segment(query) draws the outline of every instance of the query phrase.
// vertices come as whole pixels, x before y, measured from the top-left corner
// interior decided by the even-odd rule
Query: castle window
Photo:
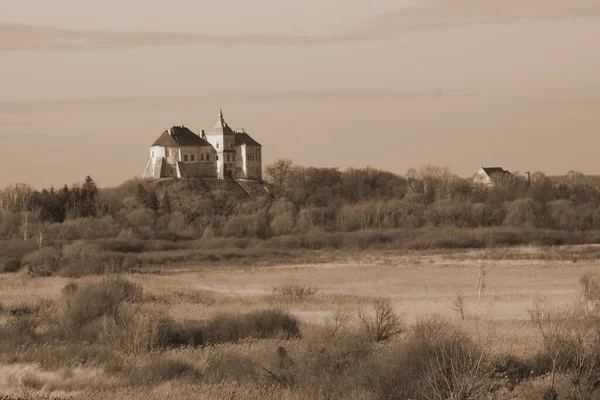
[[[195,155],[191,155],[191,160],[192,162],[195,161]]]
[[[230,160],[230,156],[231,155],[227,154],[227,159],[228,163]]]
[[[204,154],[201,154],[200,157],[201,157],[201,161],[204,161]]]
[[[216,157],[217,162],[219,158],[218,159],[218,154]]]
[[[167,157],[171,157],[171,151],[169,148],[167,151]]]
[[[184,155],[184,161],[188,161],[188,156],[186,155]]]
[[[219,142],[216,143],[216,147],[218,150],[219,146]]]

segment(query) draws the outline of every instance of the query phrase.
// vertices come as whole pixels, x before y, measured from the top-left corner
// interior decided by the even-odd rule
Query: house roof
[[[248,146],[256,146],[263,147],[258,142],[253,139],[250,135],[245,132],[235,132],[235,146],[239,146],[243,144],[245,144]]]
[[[493,174],[512,174],[508,171],[507,171],[500,167],[482,167],[483,171],[489,176],[491,176]]]
[[[186,127],[182,126],[175,126],[166,130],[165,130],[153,144],[152,147],[157,146],[211,146],[208,142],[196,134]]]

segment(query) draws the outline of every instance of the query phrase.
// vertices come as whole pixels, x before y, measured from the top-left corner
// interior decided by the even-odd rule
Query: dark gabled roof
[[[196,134],[186,127],[182,126],[176,126],[164,131],[154,143],[152,146],[211,146],[208,142]]]
[[[245,144],[248,146],[256,146],[263,147],[259,143],[254,140],[251,136],[244,132],[235,132],[235,146],[242,146],[240,145]]]
[[[504,168],[498,167],[482,167],[482,168],[487,175],[490,176],[493,174],[510,174],[510,172],[503,169]]]
[[[513,179],[514,177],[512,173],[500,167],[481,167],[482,169],[492,182],[496,184],[503,180],[508,179]]]

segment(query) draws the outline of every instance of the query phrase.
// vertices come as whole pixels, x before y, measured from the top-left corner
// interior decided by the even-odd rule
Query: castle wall
[[[216,162],[208,162],[204,162],[196,163],[178,163],[181,178],[217,178]]]

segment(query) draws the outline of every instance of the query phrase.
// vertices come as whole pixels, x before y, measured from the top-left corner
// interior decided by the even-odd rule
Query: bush
[[[161,349],[163,345],[161,342],[161,336],[166,336],[164,331],[169,329],[174,323],[169,319],[164,318],[157,313],[142,309],[141,307],[132,305],[123,305],[112,315],[103,315],[101,321],[101,340],[107,345],[126,354],[137,354],[151,352]]]
[[[399,315],[395,313],[389,301],[380,299],[373,302],[371,306],[372,314],[362,308],[359,312],[358,316],[367,338],[374,342],[379,342],[386,341],[404,332],[404,324]]]
[[[25,241],[21,240],[4,240],[0,241],[0,265],[10,260],[15,259],[21,260],[25,255],[34,251],[38,249],[38,245],[32,241]]]
[[[18,259],[9,259],[1,266],[0,271],[1,272],[9,273],[16,272],[21,269],[21,261]]]
[[[225,351],[221,351],[209,358],[206,368],[202,377],[202,381],[207,384],[218,384],[224,382],[230,382],[234,381],[238,382],[246,380],[256,381],[258,377],[256,364],[251,358],[229,353]]]
[[[172,358],[166,358],[162,356],[156,356],[140,368],[133,368],[129,369],[129,379],[132,384],[137,385],[154,385],[159,384],[165,381],[169,381],[177,379],[182,379],[199,380],[201,376],[200,372],[190,363]]]
[[[250,338],[255,339],[266,339],[270,338],[285,339],[299,338],[300,334],[299,321],[288,313],[278,310],[263,310],[241,315],[221,314],[214,317],[204,324],[204,341],[207,343],[215,343],[236,342],[242,339]]]
[[[580,282],[582,286],[582,298],[586,301],[589,308],[595,308],[597,304],[600,300],[600,277],[596,274],[590,273],[586,273],[580,278]]]
[[[175,321],[156,312],[148,311],[137,305],[129,304],[120,307],[113,313],[102,314],[101,326],[102,338],[106,344],[123,352],[136,354],[156,351],[162,349],[190,346],[198,346],[239,341],[243,339],[288,339],[300,337],[299,322],[287,313],[274,310],[263,311],[240,315],[218,315],[204,322],[187,320],[182,322]],[[98,311],[92,315],[99,315]]]
[[[487,398],[492,386],[493,369],[486,349],[471,339],[467,334],[444,318],[433,316],[419,319],[412,327],[405,342],[401,342],[387,353],[378,358],[370,367],[369,377],[365,379],[367,384],[373,387],[378,392],[376,398],[390,398],[423,400],[428,399],[480,399]]]
[[[130,272],[141,265],[141,263],[138,258],[132,255],[112,252],[101,252],[97,253],[92,253],[88,256],[84,256],[68,260],[59,271],[62,276],[77,277],[88,275],[113,274]]]
[[[22,264],[27,268],[29,273],[34,276],[49,276],[59,269],[60,252],[52,247],[44,247],[44,248],[37,250],[32,253],[26,255],[22,260]]]
[[[140,285],[133,283],[118,276],[105,278],[98,283],[63,291],[63,308],[60,323],[62,329],[68,336],[76,336],[82,333],[84,336],[86,332],[82,332],[83,328],[97,321],[103,316],[116,316],[119,308],[123,302],[133,302],[139,300],[142,294],[142,289]],[[99,333],[97,329],[92,334],[95,338]],[[91,328],[98,328],[99,323]]]
[[[145,250],[145,242],[140,240],[131,240],[109,239],[100,239],[93,242],[98,245],[102,250],[111,252],[132,253],[139,253]]]
[[[299,302],[303,301],[312,296],[317,292],[317,288],[290,284],[279,287],[274,288],[275,295],[287,302]]]

